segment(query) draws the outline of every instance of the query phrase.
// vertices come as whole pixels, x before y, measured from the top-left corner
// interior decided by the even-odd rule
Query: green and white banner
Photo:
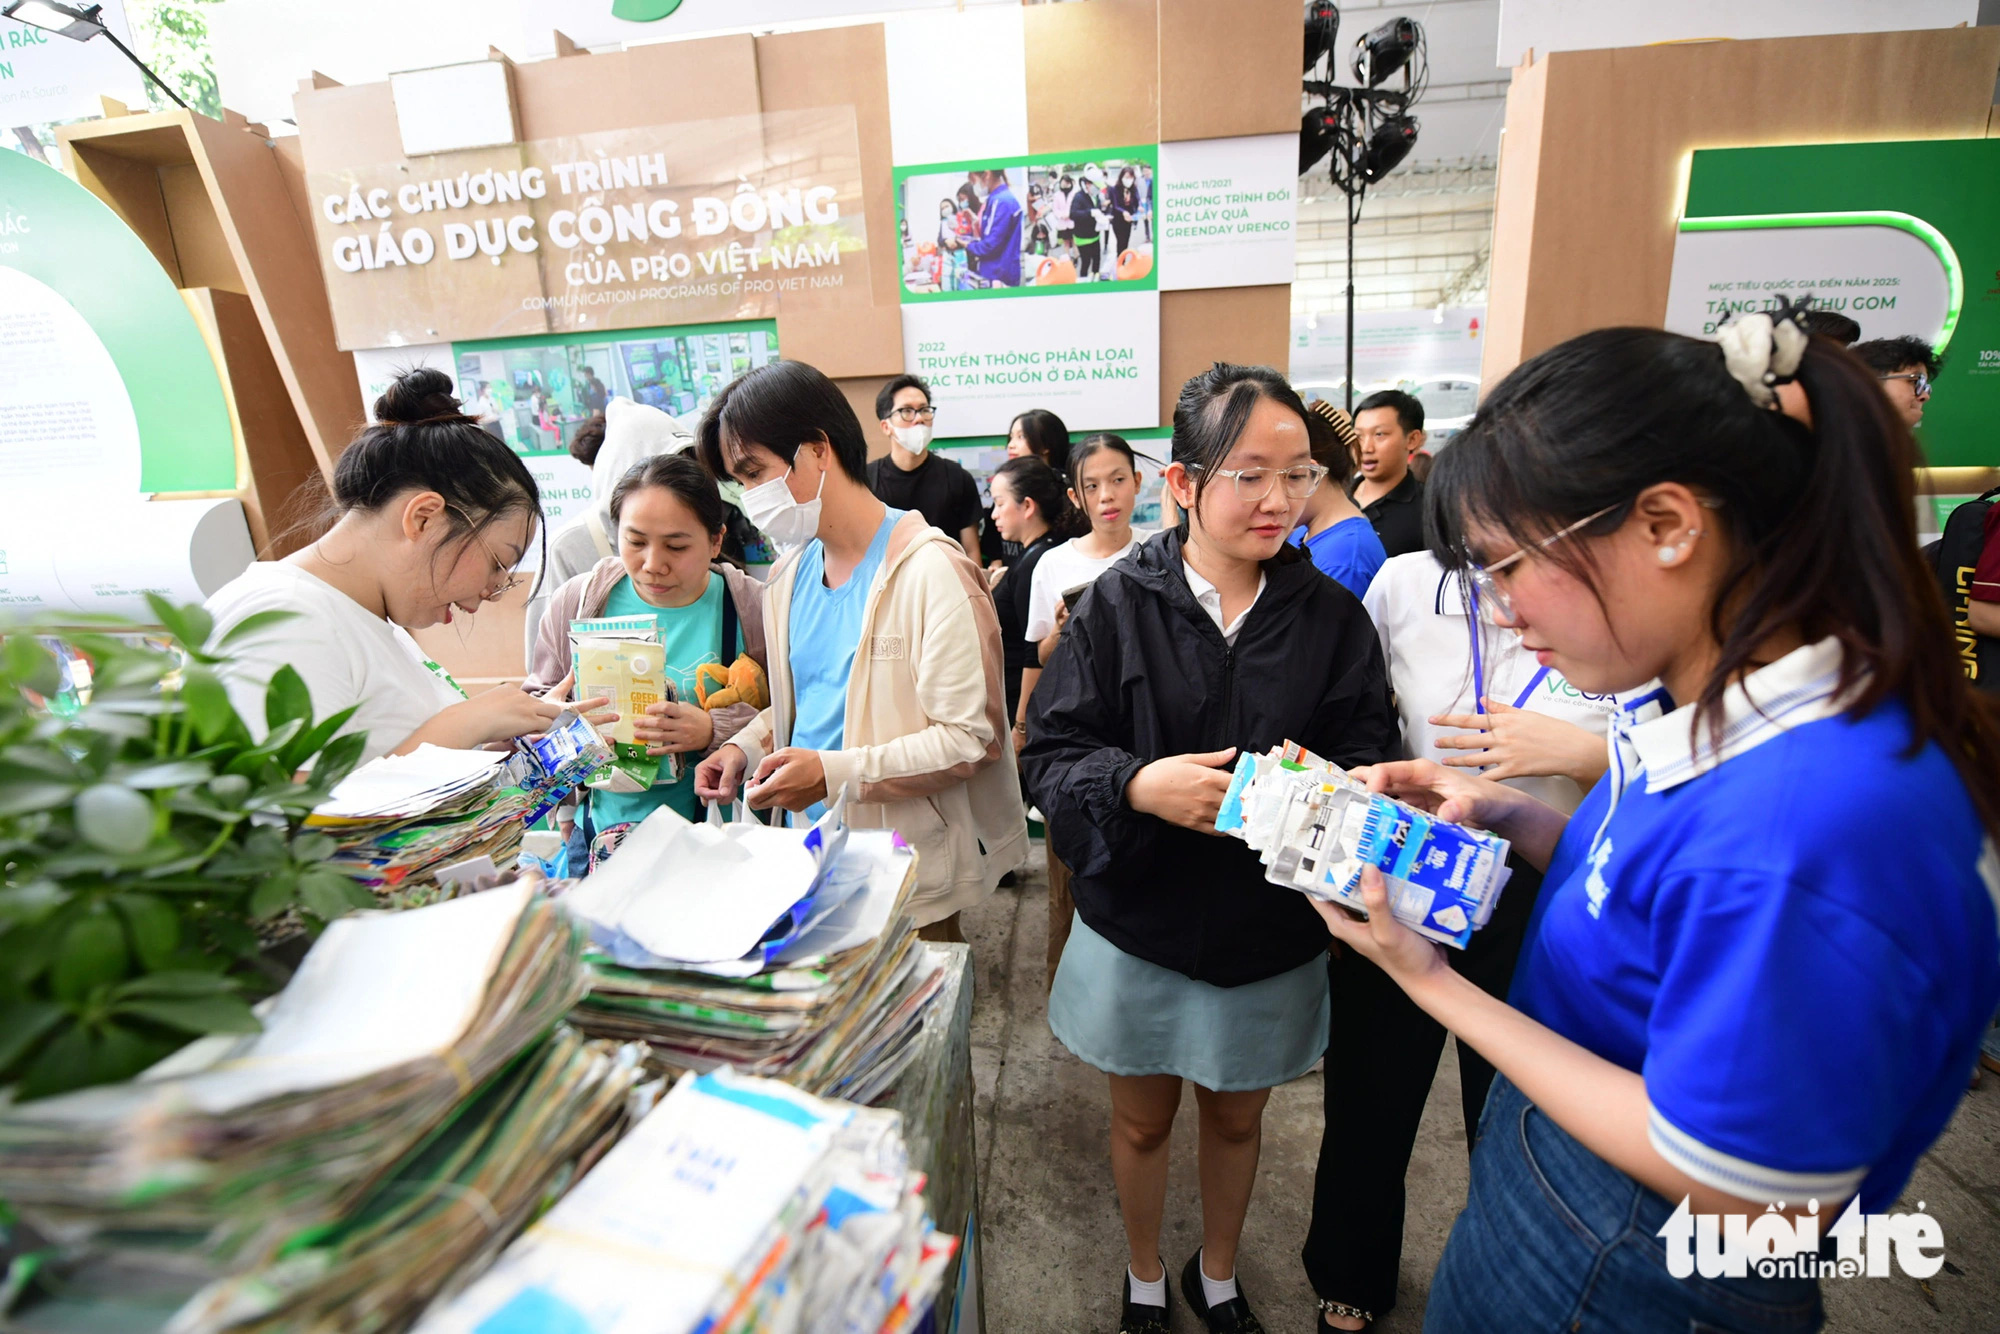
[[[2000,139],[1701,150],[1693,154],[1666,310],[1665,327],[1708,338],[1732,311],[1771,307],[1778,297],[1805,298],[1857,321],[1863,340],[1907,335],[1923,339],[1943,354],[1944,364],[1918,433],[1929,463],[1944,466],[2000,464]]]

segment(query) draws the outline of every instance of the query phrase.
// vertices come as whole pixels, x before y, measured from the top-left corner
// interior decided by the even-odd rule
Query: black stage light
[[[1406,18],[1396,18],[1385,23],[1357,40],[1352,68],[1355,78],[1367,87],[1374,88],[1406,65],[1417,48],[1422,33],[1416,21]]]
[[[1304,22],[1304,71],[1311,71],[1322,57],[1332,48],[1337,34],[1340,16],[1337,6],[1327,0],[1313,0],[1305,5]]]
[[[1325,158],[1336,142],[1340,123],[1340,115],[1328,107],[1315,107],[1302,114],[1299,147],[1300,175],[1304,175]]]
[[[1369,137],[1362,172],[1369,183],[1379,182],[1408,156],[1417,140],[1419,124],[1415,117],[1404,115],[1387,117]]]

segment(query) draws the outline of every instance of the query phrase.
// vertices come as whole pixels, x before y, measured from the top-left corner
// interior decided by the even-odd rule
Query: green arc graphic
[[[682,0],[614,0],[612,15],[615,19],[633,22],[654,22],[668,17],[680,7]]]
[[[1773,229],[1795,227],[1880,226],[1901,230],[1921,240],[1934,252],[1945,273],[1948,285],[1948,306],[1934,350],[1941,354],[1949,344],[1963,309],[1964,289],[1963,269],[1956,251],[1942,231],[1916,215],[1890,210],[1810,212],[1682,217],[1678,230],[1685,232]]]

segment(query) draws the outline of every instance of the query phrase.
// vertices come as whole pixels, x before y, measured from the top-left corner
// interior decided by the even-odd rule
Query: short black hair
[[[605,414],[601,411],[593,414],[578,426],[568,447],[568,451],[575,460],[587,467],[592,466],[604,443],[607,427]]]
[[[615,524],[620,518],[625,501],[635,492],[651,487],[667,490],[688,507],[711,537],[722,533],[726,519],[724,505],[713,477],[700,463],[682,452],[654,456],[633,466],[612,488],[608,509]]]
[[[800,445],[823,438],[830,444],[843,473],[866,486],[867,444],[857,415],[837,385],[817,368],[799,361],[781,360],[750,370],[723,388],[706,408],[697,433],[697,452],[702,463],[718,478],[730,477],[724,442],[733,438],[739,445],[761,445],[790,466]]]
[[[1850,346],[1860,339],[1861,331],[1860,324],[1851,318],[1834,311],[1809,308],[1800,315],[1807,333],[1829,337],[1845,346]]]
[[[927,405],[933,402],[930,389],[926,381],[916,375],[904,373],[888,381],[878,393],[875,402],[877,420],[887,420],[893,408],[896,394],[906,388],[915,388],[924,393]]]
[[[1360,413],[1374,409],[1389,408],[1395,411],[1402,430],[1407,433],[1423,430],[1425,420],[1424,408],[1420,400],[1409,394],[1399,390],[1382,390],[1364,397],[1355,407],[1353,416],[1357,423]]]
[[[1908,367],[1920,367],[1927,376],[1935,377],[1942,361],[1931,345],[1921,339],[1906,335],[1856,343],[1849,350],[1879,376],[1893,374]]]

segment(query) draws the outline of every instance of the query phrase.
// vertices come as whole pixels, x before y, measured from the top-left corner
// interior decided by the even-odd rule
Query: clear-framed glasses
[[[1624,501],[1603,508],[1487,566],[1472,564],[1468,572],[1477,599],[1487,619],[1495,624],[1504,625],[1513,621],[1514,611],[1510,597],[1494,577],[1533,552],[1545,549],[1620,508]]]
[[[1931,391],[1932,383],[1928,375],[1921,372],[1885,375],[1878,377],[1883,381],[1906,380],[1911,382],[1913,394],[1918,400],[1927,397]]]
[[[500,559],[473,524],[470,516],[453,506],[453,512],[473,527],[471,535],[493,567],[494,575],[499,577],[499,582],[492,592],[482,592],[482,599],[489,602],[497,601],[522,584],[526,576],[514,571],[509,563]]]
[[[915,407],[906,406],[892,409],[890,419],[906,426],[920,422],[929,423],[935,419],[936,409],[931,406]]]
[[[1307,464],[1285,469],[1265,468],[1235,469],[1213,469],[1210,475],[1216,478],[1229,478],[1233,482],[1238,499],[1246,503],[1260,502],[1268,496],[1276,479],[1283,478],[1284,493],[1289,499],[1299,500],[1311,497],[1330,470],[1319,464]]]

